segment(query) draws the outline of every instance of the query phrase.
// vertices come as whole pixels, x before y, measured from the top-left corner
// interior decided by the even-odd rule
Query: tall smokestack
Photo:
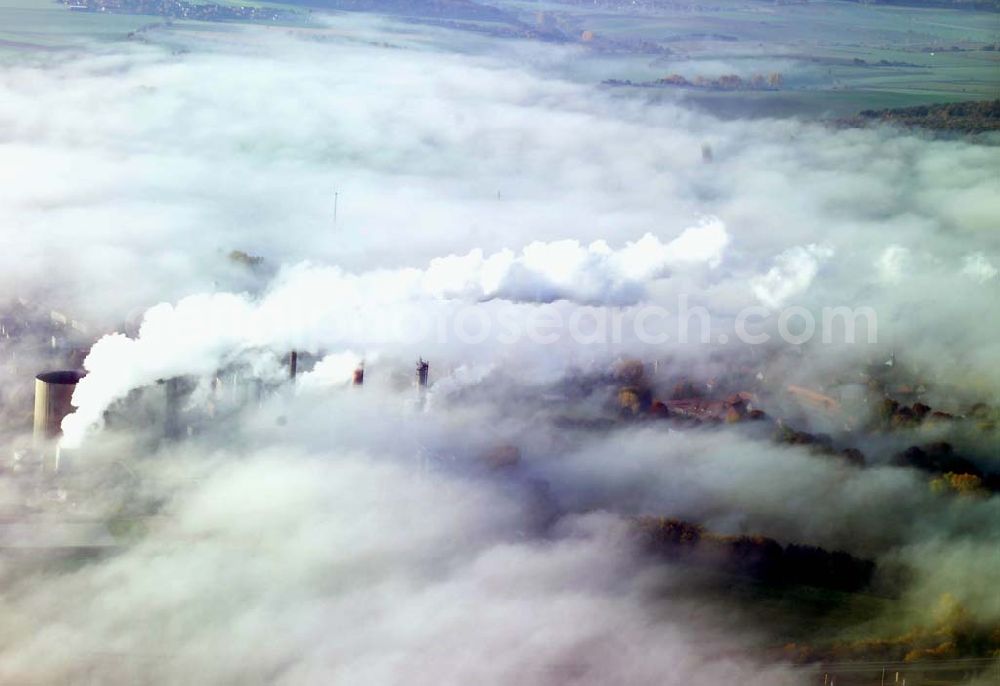
[[[294,381],[297,375],[298,357],[297,351],[292,350],[289,356],[289,364],[288,368],[289,372],[289,378]]]
[[[164,414],[163,427],[164,437],[170,439],[178,439],[182,436],[181,417],[181,406],[185,390],[183,381],[179,376],[157,381],[164,388]]]
[[[35,381],[34,424],[34,440],[37,448],[42,446],[47,442],[61,437],[61,424],[64,417],[72,412],[71,398],[78,382],[85,376],[84,372],[71,370],[46,372],[38,374]]]
[[[353,385],[360,386],[364,384],[364,375],[365,371],[363,362],[353,371]]]
[[[417,364],[417,383],[419,388],[426,388],[428,384],[429,370],[429,363],[420,358]]]

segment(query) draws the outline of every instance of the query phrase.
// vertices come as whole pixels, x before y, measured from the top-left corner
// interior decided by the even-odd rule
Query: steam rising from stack
[[[271,290],[259,300],[236,294],[219,293],[190,296],[173,305],[159,304],[146,312],[136,339],[113,333],[97,342],[83,364],[88,371],[73,399],[78,410],[63,423],[67,443],[77,444],[97,425],[108,406],[132,390],[172,376],[184,374],[208,375],[231,361],[252,361],[267,350],[290,350],[287,374],[293,378],[298,374],[298,349],[391,348],[411,343],[406,332],[388,342],[378,340],[389,324],[460,307],[485,307],[494,299],[527,305],[521,316],[530,317],[532,307],[562,298],[579,306],[591,304],[636,304],[648,298],[647,287],[671,270],[718,268],[730,239],[722,221],[710,217],[665,242],[649,233],[615,251],[603,240],[585,246],[574,240],[530,243],[518,254],[506,249],[485,257],[481,250],[431,260],[425,269],[376,270],[353,275],[338,268],[298,265],[281,272]]]

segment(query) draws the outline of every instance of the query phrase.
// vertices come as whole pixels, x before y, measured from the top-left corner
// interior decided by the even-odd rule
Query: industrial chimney
[[[362,386],[364,383],[364,375],[365,371],[363,362],[353,371],[353,385],[358,386]]]
[[[163,419],[163,436],[168,439],[179,439],[182,435],[181,414],[183,397],[187,390],[184,385],[184,380],[180,377],[174,377],[167,379],[160,379],[156,383],[163,388],[164,394]]]
[[[298,355],[297,351],[292,350],[289,356],[289,364],[288,368],[289,372],[289,378],[293,381],[295,380],[297,375],[298,359]]]
[[[72,412],[71,399],[77,384],[85,375],[83,371],[70,370],[46,372],[37,374],[35,382],[34,425],[34,440],[36,447],[42,447],[45,443],[61,436],[61,425],[63,418]]]
[[[420,358],[417,364],[417,386],[422,389],[427,387],[428,383],[429,369],[429,363]]]

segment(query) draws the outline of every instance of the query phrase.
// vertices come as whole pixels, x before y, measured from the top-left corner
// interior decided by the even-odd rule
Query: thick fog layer
[[[950,593],[981,622],[1000,622],[1000,610],[986,581],[999,571],[997,496],[957,499],[928,490],[925,475],[886,463],[858,466],[796,446],[777,446],[747,426],[678,432],[665,425],[563,431],[503,384],[548,392],[560,379],[607,370],[624,356],[671,360],[689,373],[716,364],[714,354],[755,349],[735,334],[748,307],[772,335],[782,308],[869,308],[877,324],[854,344],[836,336],[802,345],[799,377],[895,357],[933,381],[988,401],[1000,394],[1000,327],[992,315],[1000,291],[996,148],[886,129],[840,130],[792,120],[726,122],[667,103],[652,104],[547,76],[519,51],[449,52],[441,35],[338,19],[330,31],[232,30],[200,36],[171,32],[152,40],[35,57],[0,68],[0,225],[6,227],[0,289],[72,313],[95,337],[64,431],[65,454],[94,469],[82,515],[115,519],[153,502],[157,511],[108,555],[39,572],[30,560],[5,560],[0,568],[0,681],[7,683],[116,683],[561,684],[800,684],[814,675],[755,657],[770,628],[737,623],[709,593],[676,599],[685,572],[641,554],[630,521],[639,514],[683,518],[724,534],[762,534],[877,560],[881,583],[921,622],[940,595]],[[165,379],[192,378],[192,403],[208,406],[221,370],[247,366],[266,389],[232,417],[217,412],[185,441],[147,441],[151,426],[104,420]],[[291,386],[284,357],[293,349],[320,359]],[[432,359],[432,389],[410,389],[413,361]],[[621,336],[579,340],[612,313],[621,317]],[[676,315],[687,307],[703,330],[682,343]],[[564,322],[553,339],[529,335],[540,316]],[[515,464],[491,464],[490,451],[515,444]],[[539,63],[575,59],[573,50],[552,48]],[[977,459],[995,460],[995,445],[977,444]],[[348,385],[363,365],[365,386]]]
[[[758,667],[740,654],[750,637],[726,637],[723,620],[705,607],[698,625],[651,601],[624,522],[608,513],[564,517],[546,538],[538,538],[547,513],[536,486],[522,475],[489,473],[459,447],[464,428],[446,418],[430,419],[371,389],[291,404],[268,405],[241,430],[244,438],[229,446],[196,443],[162,456],[144,473],[170,501],[143,540],[126,553],[72,574],[23,578],[11,571],[4,578],[1,678],[12,683],[65,681],[91,674],[105,683],[130,683],[140,674],[157,682],[242,683],[566,683],[707,684],[734,679],[764,685],[798,683],[789,671]],[[274,411],[294,411],[286,426],[275,427]],[[396,438],[381,435],[390,426]]]

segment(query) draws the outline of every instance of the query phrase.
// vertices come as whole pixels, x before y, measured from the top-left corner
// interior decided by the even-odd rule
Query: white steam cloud
[[[212,294],[187,297],[176,305],[160,304],[145,313],[136,339],[114,333],[95,343],[84,364],[88,374],[78,385],[72,401],[77,410],[63,420],[64,445],[78,447],[89,429],[99,425],[106,409],[134,389],[182,374],[208,375],[233,362],[244,361],[265,350],[318,349],[352,343],[373,350],[379,342],[366,337],[371,332],[382,332],[404,311],[412,313],[434,305],[431,301],[452,300],[471,304],[493,298],[541,303],[563,298],[579,304],[635,302],[647,298],[647,285],[672,267],[706,264],[717,268],[730,237],[719,220],[709,219],[665,243],[650,233],[616,251],[601,240],[585,247],[572,240],[551,243],[533,242],[517,255],[509,249],[484,257],[480,251],[432,260],[427,269],[378,270],[354,275],[335,268],[319,268],[304,264],[289,270],[261,300],[234,294]],[[330,358],[330,364],[340,370],[351,354]],[[325,378],[327,365],[316,371]]]

